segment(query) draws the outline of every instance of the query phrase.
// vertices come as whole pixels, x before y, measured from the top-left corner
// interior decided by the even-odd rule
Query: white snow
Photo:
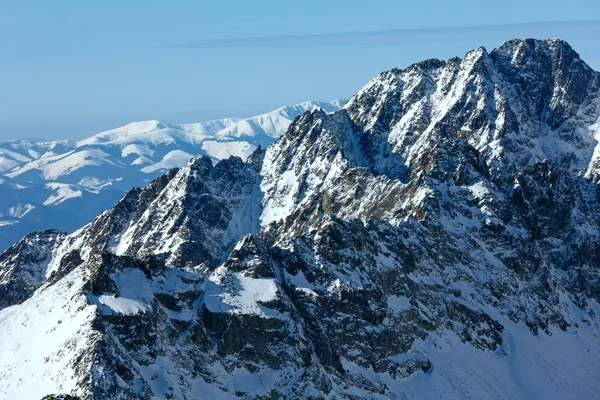
[[[92,193],[97,194],[102,190],[107,188],[122,180],[122,178],[119,178],[103,180],[93,177],[85,177],[78,182],[77,185],[84,189],[88,192]]]
[[[89,305],[85,297],[81,292],[82,276],[79,269],[56,284],[36,292],[33,297],[19,305],[0,310],[0,399],[39,399],[49,394],[63,393],[82,394],[77,381],[77,358],[93,347],[97,337],[93,334],[91,325],[95,314],[95,306]],[[85,368],[78,373],[86,373]]]
[[[444,332],[443,336],[435,334],[425,342],[417,342],[410,353],[400,356],[399,361],[409,358],[411,354],[420,358],[425,357],[431,361],[433,368],[426,373],[419,372],[407,379],[393,380],[386,374],[378,374],[371,370],[366,370],[344,361],[345,368],[375,382],[386,382],[398,393],[402,393],[406,398],[431,400],[442,398],[451,400],[478,399],[485,393],[489,399],[577,399],[594,398],[600,389],[600,373],[596,370],[597,358],[600,354],[597,338],[585,326],[576,337],[570,332],[554,330],[551,337],[543,333],[534,337],[524,324],[514,324],[504,317],[502,322],[508,329],[505,335],[505,347],[494,353],[475,349],[469,344],[462,343],[452,332]]]
[[[31,204],[19,204],[8,209],[8,215],[14,218],[22,218],[26,215],[31,211],[35,209],[35,206]]]
[[[140,156],[148,156],[152,157],[155,151],[150,149],[148,145],[144,144],[129,144],[122,149],[121,153],[121,157],[125,158],[132,154]]]
[[[0,227],[4,226],[8,226],[13,225],[19,223],[19,221],[9,220],[0,220]]]
[[[3,172],[9,170],[14,167],[20,164],[18,161],[9,159],[9,158],[0,157],[0,172]]]
[[[155,164],[142,168],[141,171],[145,173],[151,173],[160,170],[168,170],[177,167],[181,167],[188,161],[192,158],[192,155],[181,150],[175,150],[168,153],[163,157],[161,161]]]
[[[132,161],[131,165],[136,165],[151,164],[152,162],[152,160],[150,158],[146,157],[139,157]]]
[[[295,205],[294,196],[297,192],[299,182],[293,170],[285,170],[274,184],[277,186],[272,186],[265,180],[260,189],[265,193],[269,193],[272,189],[277,189],[277,196],[267,198],[263,205],[263,211],[260,218],[262,226],[266,226],[273,222],[276,222],[290,214]],[[267,157],[271,154],[268,150],[265,158],[263,171],[269,172],[271,168],[269,162],[271,160]]]
[[[5,148],[0,148],[0,173],[9,170],[14,167],[23,163],[31,161],[31,158]]]
[[[111,278],[117,284],[118,294],[114,293],[108,293],[101,295],[97,298],[97,303],[104,305],[114,312],[125,315],[134,315],[152,310],[151,304],[154,299],[155,286],[153,282],[147,279],[141,270],[132,268],[127,269],[111,274]],[[90,295],[92,302],[96,303],[95,296]]]
[[[94,145],[102,143],[119,141],[121,143],[128,143],[134,136],[136,140],[137,137],[146,134],[170,128],[169,124],[164,123],[156,120],[147,120],[149,121],[134,122],[121,127],[100,133],[90,138],[77,142],[77,147],[81,147],[89,145]]]
[[[83,192],[76,187],[78,186],[54,182],[46,183],[45,187],[53,191],[52,195],[45,200],[43,204],[48,206],[49,205],[57,205],[69,199],[74,198],[82,197]]]
[[[473,195],[474,198],[478,199],[482,199],[486,197],[490,192],[483,182],[480,181],[470,186],[469,185],[469,189]]]
[[[55,180],[62,176],[70,174],[86,166],[92,166],[96,167],[104,165],[120,166],[119,162],[114,160],[105,152],[99,149],[89,149],[78,151],[71,151],[65,154],[40,158],[24,165],[5,175],[13,178],[31,170],[40,170],[45,180]]]
[[[109,295],[103,295],[98,297],[98,301],[102,304],[106,305],[114,311],[121,314],[128,315],[135,315],[141,312],[142,313],[151,310],[150,306],[139,301],[122,297],[116,297]]]
[[[304,292],[309,295],[314,296],[319,296],[315,291],[315,286],[308,281],[302,271],[298,271],[297,275],[292,275],[286,272],[285,273],[286,280],[291,284],[298,290]]]
[[[202,148],[209,156],[219,160],[228,158],[231,156],[236,156],[242,158],[244,161],[256,148],[256,146],[245,141],[234,141],[230,142],[220,141],[222,142],[214,141],[206,141],[202,143]]]
[[[204,303],[210,311],[217,312],[228,312],[238,314],[253,314],[263,316],[274,316],[272,311],[258,302],[268,302],[276,299],[278,290],[274,280],[262,278],[258,279],[250,278],[245,276],[241,273],[228,273],[224,267],[220,267],[210,276],[205,288],[204,299]]]

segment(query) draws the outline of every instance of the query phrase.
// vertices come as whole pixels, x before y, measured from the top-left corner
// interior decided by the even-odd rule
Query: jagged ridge
[[[595,361],[600,354],[599,193],[596,149],[600,112],[599,78],[564,41],[513,40],[489,53],[482,47],[447,62],[431,60],[381,74],[359,91],[343,109],[332,114],[316,110],[296,118],[286,133],[263,153],[259,150],[245,162],[235,157],[212,166],[209,159],[199,157],[142,189],[134,189],[113,208],[53,247],[53,258],[45,269],[46,282],[25,302],[0,312],[0,356],[19,342],[8,334],[21,325],[32,331],[31,321],[42,311],[44,328],[57,345],[26,357],[31,362],[45,356],[74,373],[71,381],[55,373],[38,394],[66,392],[86,398],[303,397],[444,398],[590,398],[599,390]],[[8,357],[0,381],[13,382],[19,367],[35,378],[47,372]],[[5,394],[22,394],[25,390],[19,385],[0,387]],[[55,306],[44,300],[57,296],[62,300]],[[84,342],[70,342],[76,331]],[[79,322],[64,325],[58,319]]]

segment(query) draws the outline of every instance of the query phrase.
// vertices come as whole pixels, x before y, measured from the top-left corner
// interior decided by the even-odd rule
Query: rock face
[[[0,396],[38,398],[57,392],[86,399],[173,398],[433,398],[466,399],[594,398],[600,389],[597,361],[600,356],[600,191],[599,180],[600,74],[590,69],[567,43],[559,40],[512,40],[489,53],[483,47],[470,52],[463,59],[431,60],[380,74],[359,91],[341,110],[329,114],[321,110],[304,113],[271,147],[256,150],[246,161],[233,157],[215,164],[201,156],[153,181],[146,189],[133,189],[111,209],[69,236],[51,232],[29,235],[0,256],[0,350]]]
[[[52,252],[65,238],[66,234],[57,231],[50,230],[42,232],[29,234],[0,255],[0,309],[20,303],[30,297],[34,292],[46,279],[46,268],[52,257]]]

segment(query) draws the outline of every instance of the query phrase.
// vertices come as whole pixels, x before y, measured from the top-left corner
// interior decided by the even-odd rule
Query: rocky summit
[[[266,149],[257,148],[245,161],[235,156],[215,164],[206,156],[192,158],[184,167],[157,178],[144,189],[132,189],[113,207],[70,235],[50,230],[29,235],[0,255],[0,398],[161,399],[363,399],[593,399],[600,393],[600,75],[590,68],[565,41],[511,40],[490,52],[481,47],[450,61],[430,60],[379,74],[337,111],[310,110],[294,120],[285,134]]]

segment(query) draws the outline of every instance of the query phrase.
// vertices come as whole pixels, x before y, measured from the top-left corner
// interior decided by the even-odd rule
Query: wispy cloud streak
[[[482,40],[492,38],[512,38],[535,37],[543,38],[558,37],[567,37],[571,40],[597,40],[600,36],[600,20],[535,22],[512,24],[457,27],[385,30],[377,31],[361,31],[326,34],[275,36],[205,40],[195,42],[169,45],[157,47],[170,48],[195,49],[208,48],[249,48],[272,47],[316,47],[361,46],[399,44],[421,44],[472,41],[474,37]]]

